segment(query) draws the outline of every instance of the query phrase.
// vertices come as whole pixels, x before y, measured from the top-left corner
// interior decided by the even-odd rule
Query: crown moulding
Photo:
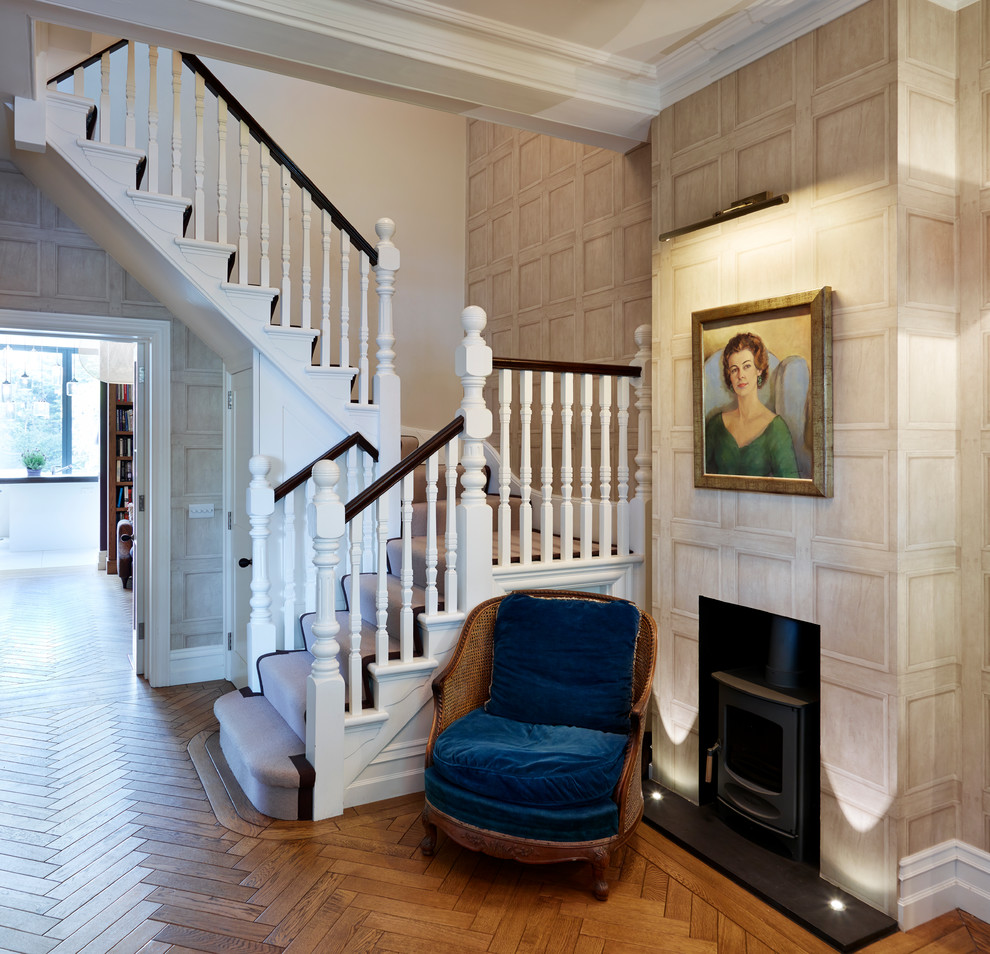
[[[695,32],[690,39],[664,51],[657,36],[657,53],[647,61],[572,42],[428,0],[179,0],[164,5],[156,0],[134,0],[123,6],[114,0],[45,0],[44,10],[71,11],[75,21],[90,20],[105,30],[114,23],[120,35],[182,35],[190,39],[190,51],[359,91],[371,85],[377,94],[624,151],[646,140],[652,119],[665,107],[863,2],[859,0],[760,0]],[[639,50],[649,49],[650,37],[645,36]]]

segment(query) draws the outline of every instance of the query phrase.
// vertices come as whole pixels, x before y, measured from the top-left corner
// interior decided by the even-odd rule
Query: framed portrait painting
[[[697,311],[692,314],[694,414],[695,486],[706,488],[832,497],[831,288],[827,286],[814,291]]]

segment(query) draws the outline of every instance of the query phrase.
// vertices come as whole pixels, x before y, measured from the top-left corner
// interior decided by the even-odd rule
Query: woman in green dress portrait
[[[722,373],[726,385],[736,398],[735,407],[712,414],[705,427],[706,473],[713,474],[762,477],[795,478],[799,476],[792,438],[786,422],[762,403],[758,393],[768,379],[769,361],[767,350],[761,338],[752,332],[743,332],[732,337],[724,348],[722,356]]]

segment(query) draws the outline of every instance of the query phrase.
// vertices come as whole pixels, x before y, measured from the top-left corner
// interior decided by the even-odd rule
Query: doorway
[[[135,376],[134,430],[146,435],[142,473],[143,493],[139,491],[134,502],[134,537],[145,544],[135,548],[132,573],[142,584],[135,588],[134,611],[135,657],[141,641],[144,674],[152,686],[171,685],[169,562],[170,544],[170,415],[169,386],[171,362],[171,323],[164,320],[0,310],[0,333],[69,337],[94,342],[108,340],[133,343],[137,357]]]
[[[108,416],[107,395],[133,390],[136,343],[96,339],[0,332],[0,478],[0,569],[48,569],[73,566],[115,570],[115,565],[107,566],[107,549],[114,550],[113,495],[131,497],[134,485],[134,458],[128,446],[126,459],[110,461],[108,451],[116,447],[112,416]]]

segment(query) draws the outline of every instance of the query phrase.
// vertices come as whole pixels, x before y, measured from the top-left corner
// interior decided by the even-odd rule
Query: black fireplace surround
[[[819,727],[820,637],[817,625],[704,597],[699,599],[699,804],[712,803],[725,823],[801,862],[818,862],[820,765]]]

